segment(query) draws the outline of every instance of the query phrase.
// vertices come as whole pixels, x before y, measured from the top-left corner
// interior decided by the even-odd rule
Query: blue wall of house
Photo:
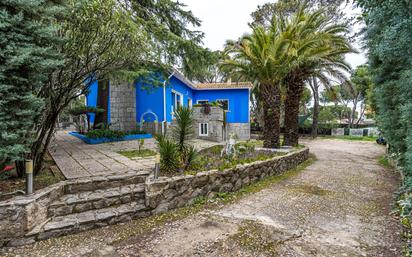
[[[97,102],[98,86],[98,81],[96,80],[94,80],[89,87],[87,96],[86,97],[86,106],[95,107],[97,106]],[[109,124],[110,122],[110,94],[109,92],[108,103],[108,107],[109,107],[107,111],[108,119]],[[94,112],[89,114],[90,118],[90,122],[93,123],[94,123],[95,116]],[[110,87],[110,82],[109,85]]]
[[[136,82],[136,119],[139,123],[143,114],[147,112],[151,112],[155,113],[157,117],[159,122],[163,121],[163,86],[152,86],[145,83],[140,82]],[[151,122],[155,121],[155,115],[149,114],[144,115],[144,121]]]
[[[172,101],[172,91],[175,91],[179,93],[184,97],[182,102],[184,106],[188,106],[188,98],[192,99],[192,103],[196,104],[197,100],[207,100],[211,102],[221,99],[225,99],[229,100],[229,111],[227,115],[227,122],[232,123],[249,123],[249,89],[231,89],[209,90],[195,90],[188,86],[177,78],[174,75],[167,84],[166,89],[166,120],[171,123],[172,119],[171,111]],[[163,90],[162,83],[157,83],[157,85],[153,86],[148,82],[144,82],[140,80],[135,83],[136,89],[136,121],[139,122],[144,113],[144,121],[150,122],[154,121],[156,116],[157,116],[159,122],[163,121]],[[87,95],[87,105],[96,107],[97,97],[97,80],[91,84],[89,95]],[[156,115],[150,114],[145,114],[147,112],[152,112]],[[110,107],[109,109],[109,121],[110,119]],[[92,121],[94,121],[94,115],[92,115]]]
[[[219,90],[199,90],[195,91],[195,97],[196,101],[199,100],[208,100],[209,102],[213,102],[220,99],[222,100],[226,99],[229,100],[229,111],[227,114],[227,122],[232,123],[249,123],[249,89],[221,89]]]
[[[166,88],[166,114],[167,122],[171,122],[172,120],[172,116],[171,112],[172,108],[172,91],[174,91],[182,95],[183,98],[182,101],[183,106],[188,106],[188,101],[187,103],[188,98],[192,99],[193,102],[194,100],[193,90],[181,81],[175,77],[172,77],[169,82],[168,86]]]

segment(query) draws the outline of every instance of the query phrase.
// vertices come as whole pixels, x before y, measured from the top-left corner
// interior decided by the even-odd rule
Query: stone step
[[[149,214],[145,205],[135,202],[123,204],[113,207],[95,210],[92,210],[80,213],[76,213],[63,216],[54,217],[44,224],[40,225],[36,227],[24,237],[24,242],[19,244],[25,244],[34,241],[71,234],[95,228],[128,221],[134,218],[148,216]]]
[[[145,200],[144,195],[145,188],[143,183],[140,183],[106,189],[82,192],[74,194],[70,194],[64,195],[50,205],[48,209],[48,216],[53,217],[85,212],[91,210],[100,209],[132,202],[143,204]]]
[[[90,191],[107,189],[131,184],[135,184],[144,183],[147,177],[150,173],[150,169],[146,171],[138,171],[140,172],[133,171],[121,174],[104,176],[99,176],[89,177],[68,181],[65,186],[64,189],[65,194],[72,194]]]

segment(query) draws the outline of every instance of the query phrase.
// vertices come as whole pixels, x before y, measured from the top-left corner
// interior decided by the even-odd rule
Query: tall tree
[[[297,12],[291,17],[286,19],[286,25],[284,31],[291,43],[288,50],[290,71],[283,81],[287,89],[287,96],[285,102],[285,137],[284,144],[293,146],[298,144],[298,125],[299,103],[306,82],[315,76],[326,83],[330,80],[324,73],[342,80],[345,76],[344,71],[350,71],[350,66],[342,58],[343,55],[354,51],[345,35],[348,30],[346,24],[335,23],[332,17],[326,15],[324,9],[320,9],[312,12],[307,12],[307,7],[304,3]]]
[[[399,157],[399,164],[403,167],[404,173],[406,178],[411,181],[408,190],[412,191],[412,111],[412,92],[410,89],[412,78],[412,49],[409,44],[412,40],[412,21],[410,18],[412,15],[412,7],[409,0],[389,0],[385,1],[375,0],[357,0],[364,13],[362,17],[366,24],[365,34],[366,44],[368,51],[368,59],[370,66],[370,70],[375,88],[378,119],[379,126],[390,145],[390,151]]]
[[[324,8],[329,16],[334,18],[336,20],[342,20],[345,15],[341,7],[342,3],[349,2],[346,0],[308,0],[304,1],[300,0],[280,0],[273,3],[271,2],[266,3],[263,5],[258,7],[251,15],[253,19],[253,23],[262,25],[269,26],[271,22],[273,16],[291,16],[299,10],[299,6],[303,3],[305,3],[313,10]]]
[[[411,223],[412,219],[410,207],[412,203],[412,92],[411,88],[412,74],[412,49],[410,45],[412,41],[412,6],[409,0],[357,0],[363,11],[362,17],[366,23],[365,36],[371,75],[375,89],[378,125],[389,145],[389,151],[396,160],[402,174],[403,182],[399,194],[400,198],[399,205],[401,220],[406,229],[404,235],[408,244],[405,248],[405,256],[412,256],[412,250],[410,242],[412,231]]]
[[[61,59],[53,45],[59,42],[57,35],[58,26],[56,20],[63,11],[63,6],[57,1],[31,0],[8,0],[0,2],[0,170],[5,163],[12,161],[22,161],[30,151],[30,146],[35,139],[33,128],[44,106],[44,100],[36,94],[45,82],[49,79],[48,74],[62,64]],[[19,168],[19,176],[24,175]]]
[[[282,37],[280,20],[274,19],[269,29],[259,25],[252,27],[253,31],[251,35],[246,35],[237,42],[227,42],[227,50],[232,59],[225,60],[222,64],[224,68],[231,70],[231,74],[251,81],[255,82],[257,90],[256,96],[262,104],[264,124],[263,133],[265,147],[275,148],[280,146],[280,94],[280,83],[286,72],[286,67],[284,64],[286,57],[286,49],[288,45],[287,41]]]
[[[36,161],[35,168],[36,172],[40,170],[43,158],[54,133],[55,125],[59,115],[69,103],[82,94],[86,93],[93,79],[102,80],[110,78],[114,82],[118,80],[126,80],[133,81],[137,77],[154,69],[167,69],[173,65],[181,63],[183,58],[186,54],[199,48],[203,33],[188,28],[199,26],[199,20],[190,12],[183,10],[182,4],[169,0],[161,1],[151,0],[147,1],[87,0],[69,0],[65,9],[69,15],[61,17],[61,27],[56,35],[60,35],[61,43],[55,43],[52,47],[59,52],[63,65],[48,74],[48,79],[36,93],[40,98],[44,99],[45,107],[41,117],[36,121],[37,125],[35,129],[36,141],[31,147],[31,155]]]
[[[353,127],[353,125],[358,124],[363,116],[367,106],[367,102],[368,92],[372,84],[372,80],[370,75],[369,70],[367,65],[361,65],[356,68],[351,77],[351,82],[352,86],[349,87],[348,94],[351,98],[352,102],[352,110],[350,118],[350,127]],[[355,116],[359,103],[360,107],[359,116],[357,121],[355,120]]]
[[[326,10],[325,13],[335,21],[347,24],[351,24],[355,21],[354,17],[348,16],[344,9],[352,1],[344,0],[308,0],[304,1],[300,0],[280,0],[273,3],[267,3],[257,8],[251,15],[253,19],[253,24],[261,24],[265,26],[269,26],[273,16],[283,16],[290,17],[299,10],[299,6],[305,2],[310,10],[315,10],[322,8]],[[327,87],[330,82],[313,78],[307,82],[311,88],[314,99],[314,110],[312,120],[313,120],[312,127],[312,136],[317,137],[317,123],[319,111],[319,91],[319,87],[323,86]],[[327,82],[325,85],[322,83]]]

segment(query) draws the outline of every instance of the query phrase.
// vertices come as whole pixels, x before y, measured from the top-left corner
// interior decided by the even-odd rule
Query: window
[[[201,105],[209,103],[209,101],[207,100],[197,100],[197,104]]]
[[[182,106],[183,100],[183,95],[173,90],[172,91],[172,116],[174,111],[175,112],[178,108]]]
[[[223,110],[228,111],[229,109],[229,100],[227,99],[217,99],[216,101]]]
[[[199,126],[199,136],[208,136],[208,123],[200,123]]]

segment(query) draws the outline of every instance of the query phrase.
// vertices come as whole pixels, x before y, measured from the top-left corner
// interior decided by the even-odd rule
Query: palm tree
[[[231,74],[235,77],[249,80],[254,82],[257,100],[261,101],[263,109],[264,129],[263,128],[264,147],[275,148],[280,147],[280,127],[279,123],[280,119],[280,84],[284,76],[287,72],[286,67],[284,64],[286,57],[288,41],[284,39],[281,32],[283,25],[279,19],[274,19],[270,28],[266,29],[260,25],[252,27],[253,32],[249,35],[245,36],[236,42],[232,41],[227,42],[226,46],[226,50],[231,59],[225,59],[221,66],[224,69],[230,70]]]
[[[286,88],[285,113],[285,135],[284,144],[293,146],[297,145],[299,136],[298,129],[299,102],[306,82],[315,77],[326,84],[332,76],[341,80],[346,78],[343,71],[350,71],[350,66],[343,60],[343,55],[347,53],[355,52],[347,39],[344,35],[348,30],[347,26],[343,24],[335,24],[331,18],[326,15],[324,10],[320,9],[309,14],[305,10],[307,7],[304,3],[292,17],[286,20],[283,33],[284,37],[289,40],[288,57],[289,72],[284,78],[283,83]]]

